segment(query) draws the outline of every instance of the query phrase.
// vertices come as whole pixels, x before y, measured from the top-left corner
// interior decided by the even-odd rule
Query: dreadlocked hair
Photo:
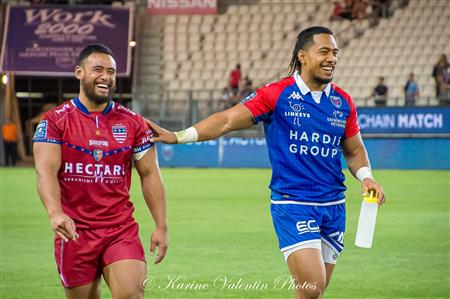
[[[319,26],[314,26],[306,29],[302,31],[298,34],[295,46],[292,54],[292,58],[289,67],[289,71],[288,76],[292,76],[296,71],[301,72],[301,64],[298,58],[298,52],[301,50],[305,50],[314,42],[313,37],[317,34],[328,34],[333,35],[333,32],[329,29],[325,27]]]

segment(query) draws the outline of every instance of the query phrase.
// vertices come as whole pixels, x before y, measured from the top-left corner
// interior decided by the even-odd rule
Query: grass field
[[[269,170],[256,169],[163,169],[169,207],[170,241],[169,252],[164,262],[157,266],[149,263],[148,271],[151,278],[147,285],[146,298],[292,298],[293,291],[279,283],[288,277],[287,267],[278,249],[269,211]],[[348,179],[346,248],[340,258],[331,283],[324,298],[449,298],[449,171],[396,171],[376,171],[376,177],[384,186],[389,202],[379,211],[373,249],[358,249],[353,245],[360,204],[360,186],[353,178]],[[1,195],[1,298],[41,299],[64,298],[53,257],[52,236],[47,217],[35,191],[34,170],[30,168],[3,169],[0,178]],[[141,236],[148,253],[149,235],[154,225],[141,197],[137,174],[133,178],[132,197],[136,207],[135,217],[141,226]],[[102,282],[103,298],[110,298],[107,288]],[[185,290],[187,284],[203,289]],[[178,283],[169,284],[171,278]],[[253,289],[238,289],[247,286]]]

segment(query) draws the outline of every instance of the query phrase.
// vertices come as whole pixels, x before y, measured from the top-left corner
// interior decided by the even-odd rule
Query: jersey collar
[[[297,85],[303,95],[305,95],[311,92],[310,88],[309,88],[301,77],[297,70],[294,73],[294,78]],[[329,97],[331,90],[331,83],[328,83],[324,89],[323,91],[324,91],[327,97]]]
[[[88,115],[90,114],[90,113],[86,106],[82,104],[78,97],[71,100],[72,104],[76,107],[82,112]],[[109,113],[112,109],[114,107],[114,103],[113,101],[109,101],[108,105],[106,107],[102,112],[103,115],[105,115]]]

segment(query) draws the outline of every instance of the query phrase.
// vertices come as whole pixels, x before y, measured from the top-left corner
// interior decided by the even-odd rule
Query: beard
[[[329,78],[325,78],[317,76],[314,76],[313,78],[317,83],[322,84],[327,84],[331,82],[333,78],[333,76],[332,76]]]
[[[112,96],[115,90],[115,85],[114,85],[110,87],[107,95],[106,96],[102,96],[95,93],[95,83],[86,82],[86,81],[82,79],[81,84],[86,96],[88,99],[96,104],[103,104],[108,102],[112,100]]]

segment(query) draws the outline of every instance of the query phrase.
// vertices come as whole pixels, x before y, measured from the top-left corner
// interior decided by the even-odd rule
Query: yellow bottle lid
[[[373,203],[377,203],[378,201],[378,193],[377,191],[374,197],[373,190],[369,193],[366,191],[363,195],[363,200],[366,202]]]

